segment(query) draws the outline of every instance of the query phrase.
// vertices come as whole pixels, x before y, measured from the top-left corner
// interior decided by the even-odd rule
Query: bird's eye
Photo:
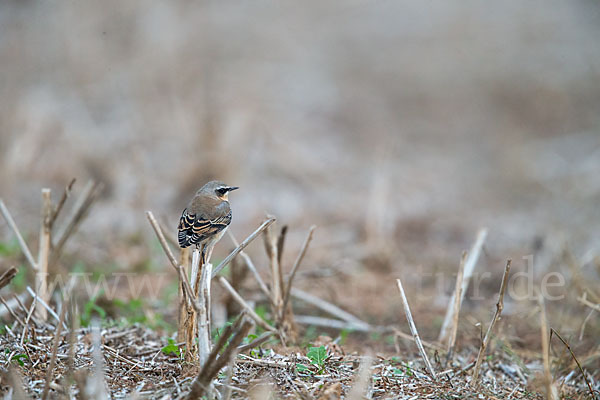
[[[227,188],[219,188],[218,190],[217,188],[217,193],[221,196],[223,196],[226,192],[227,194]]]

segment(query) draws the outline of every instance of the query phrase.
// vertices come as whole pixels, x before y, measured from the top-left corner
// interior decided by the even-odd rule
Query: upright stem
[[[50,251],[51,235],[51,231],[50,227],[52,215],[51,194],[51,190],[45,187],[42,191],[42,221],[40,233],[40,239],[38,259],[38,270],[36,274],[36,290],[39,297],[47,303],[49,299],[49,293],[47,293],[47,286],[48,264]],[[38,304],[36,310],[36,316],[44,321],[47,321],[47,310],[40,304]]]

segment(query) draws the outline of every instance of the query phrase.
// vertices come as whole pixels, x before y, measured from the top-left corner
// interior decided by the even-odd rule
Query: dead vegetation
[[[77,302],[75,280],[57,293],[45,293],[37,277],[38,292],[28,287],[24,293],[11,293],[12,303],[0,297],[7,316],[0,342],[3,349],[1,388],[6,398],[76,398],[89,399],[120,398],[262,398],[268,395],[284,398],[326,399],[345,398],[507,398],[514,399],[597,398],[599,381],[597,344],[586,354],[580,354],[549,324],[542,294],[538,293],[541,335],[537,349],[518,355],[506,334],[494,329],[501,323],[511,264],[509,260],[502,277],[494,316],[479,344],[461,336],[458,327],[461,318],[467,318],[461,306],[486,236],[486,229],[481,231],[470,253],[462,253],[453,298],[449,302],[437,344],[421,340],[401,278],[396,281],[411,335],[401,331],[400,309],[396,323],[388,326],[374,326],[320,297],[292,286],[311,242],[316,227],[311,227],[285,279],[283,256],[288,228],[284,226],[278,235],[274,235],[275,217],[269,217],[240,244],[230,235],[235,247],[214,269],[209,259],[200,266],[198,250],[193,251],[191,264],[183,253],[180,263],[176,258],[160,225],[150,211],[147,217],[178,279],[178,316],[177,341],[168,342],[153,329],[136,323],[118,326],[96,317],[89,326],[80,327],[82,308]],[[355,351],[347,352],[337,339],[321,336],[306,349],[299,347],[303,333],[297,324],[319,326],[330,332],[357,331],[356,335],[392,334],[396,351],[388,354],[376,353],[353,344]],[[23,255],[36,271],[50,259],[58,260],[59,246],[51,246],[52,225],[71,190],[72,182],[56,207],[52,208],[49,191],[44,191],[40,258],[36,264],[4,203],[0,201],[3,214],[18,240]],[[241,311],[234,321],[215,328],[211,316],[213,277]],[[86,189],[67,220],[61,242],[67,239],[92,203],[89,199],[94,191]],[[268,267],[259,269],[244,249],[262,234]],[[249,273],[230,280],[222,272],[238,256]],[[298,304],[292,301],[292,297],[328,315],[297,315]],[[9,285],[18,272],[12,267],[0,277],[3,286]],[[552,334],[568,349],[567,357],[551,346]],[[589,315],[600,306],[589,301],[585,291],[578,301],[591,309]],[[269,305],[269,314],[258,315],[256,302]],[[256,287],[251,302],[241,294],[248,286]],[[536,369],[540,373],[542,385],[537,386]],[[417,348],[420,359],[411,356]],[[262,276],[269,274],[268,283]]]

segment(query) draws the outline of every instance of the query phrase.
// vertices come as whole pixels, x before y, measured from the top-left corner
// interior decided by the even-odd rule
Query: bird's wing
[[[231,223],[232,214],[230,210],[227,214],[222,215],[211,218],[201,214],[193,214],[186,208],[182,214],[178,228],[178,239],[180,246],[187,247],[192,244],[196,244],[226,228]]]

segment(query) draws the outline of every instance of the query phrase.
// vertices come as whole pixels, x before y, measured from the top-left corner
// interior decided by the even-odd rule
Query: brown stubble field
[[[0,196],[32,256],[27,257],[4,213],[0,221],[0,274],[7,272],[0,308],[0,391],[9,398],[166,398],[187,396],[198,374],[207,377],[212,392],[236,398],[541,398],[598,398],[600,362],[600,177],[600,49],[597,45],[600,10],[594,2],[531,4],[512,2],[494,5],[356,1],[285,4],[230,2],[107,2],[52,3],[7,1],[0,6]],[[275,245],[261,234],[211,282],[211,350],[225,327],[244,314],[230,334],[244,333],[240,346],[219,371],[204,371],[177,331],[182,307],[182,284],[145,213],[152,210],[179,265],[184,260],[173,240],[180,212],[198,187],[214,177],[241,188],[230,196],[234,216],[230,231],[240,243],[272,215],[278,220],[268,229]],[[474,267],[461,304],[452,302],[463,251]],[[459,306],[453,356],[448,360],[448,340],[439,341],[447,310]],[[397,279],[401,280],[415,325],[435,375],[431,376],[411,333]],[[506,263],[511,260],[500,316],[494,324],[478,369],[477,355],[496,310]],[[48,260],[48,308],[32,300],[44,260]],[[227,234],[214,250],[214,268],[237,246]],[[228,281],[248,306],[245,312],[222,281]],[[51,205],[44,214],[42,188],[51,188]],[[290,281],[289,309],[277,300]],[[316,226],[303,257],[299,258],[312,225]],[[488,230],[479,247],[476,240],[482,227]]]

